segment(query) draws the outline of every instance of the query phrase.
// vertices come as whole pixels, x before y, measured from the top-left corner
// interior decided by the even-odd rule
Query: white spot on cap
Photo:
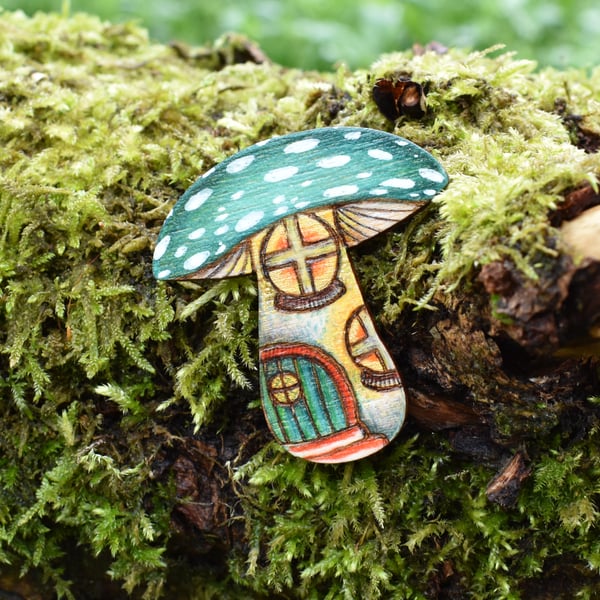
[[[298,167],[292,166],[287,166],[269,170],[264,176],[264,181],[272,183],[281,181],[290,178],[298,172]]]
[[[199,238],[203,236],[206,231],[206,229],[201,227],[193,231],[188,235],[188,239],[193,240],[199,239]]]
[[[342,196],[348,196],[358,192],[358,186],[349,184],[351,185],[343,185],[326,189],[323,193],[323,196],[327,198],[336,198]]]
[[[423,194],[424,194],[428,196],[434,196],[437,194],[436,190],[430,189],[425,189],[424,191],[423,189]]]
[[[171,238],[168,234],[158,242],[155,248],[153,256],[153,260],[160,260],[164,255],[169,245]]]
[[[164,279],[168,277],[170,275],[171,271],[170,269],[166,269],[161,271],[160,271],[157,276],[157,279]]]
[[[369,190],[369,193],[375,196],[384,195],[388,193],[388,190],[385,188],[375,188],[371,190]]]
[[[193,255],[186,260],[183,265],[184,269],[188,271],[193,271],[197,269],[204,264],[210,255],[210,251],[203,251]]]
[[[288,211],[288,207],[286,206],[280,206],[274,211],[274,215],[277,216],[281,215],[287,212]]]
[[[336,155],[321,159],[316,163],[318,167],[325,168],[332,168],[344,166],[346,164],[351,161],[351,157],[347,155]]]
[[[399,146],[406,146],[410,143],[408,141],[404,140],[395,141],[395,143]]]
[[[202,175],[202,178],[206,178],[207,177],[213,173],[215,169],[214,165],[213,167],[212,167]]]
[[[380,160],[391,160],[394,156],[389,152],[383,150],[377,149],[369,149],[368,151],[368,155],[372,158]]]
[[[392,178],[385,181],[381,182],[381,185],[395,188],[406,189],[412,189],[415,185],[415,181],[407,178]]]
[[[301,202],[297,202],[294,204],[295,208],[301,209],[309,205],[311,203],[308,201],[299,201]]]
[[[173,209],[171,209],[167,215],[165,219],[165,221],[171,217],[172,217],[173,213]]]
[[[419,169],[419,174],[422,178],[438,183],[442,183],[446,178],[439,172],[433,169],[424,168]]]
[[[221,213],[223,214],[219,214],[214,220],[215,222],[219,222],[223,221],[227,219],[229,215],[226,213]]]
[[[211,188],[204,188],[190,197],[187,201],[184,207],[186,211],[192,211],[197,209],[201,207],[210,196],[212,195],[213,191]]]
[[[310,186],[313,182],[313,180],[306,180],[300,184],[302,188],[303,187],[307,187]]]
[[[361,172],[356,175],[356,178],[362,179],[370,177],[372,174],[372,172]]]
[[[291,153],[300,153],[308,151],[313,149],[319,144],[319,140],[315,138],[306,138],[308,139],[301,140],[288,144],[284,149],[284,153],[288,154]]]
[[[255,145],[261,147],[267,144],[272,138],[267,138],[269,139],[262,140],[256,143]],[[278,136],[273,136],[276,137],[280,137]]]
[[[221,242],[220,242],[218,247],[216,251],[215,250],[215,255],[219,255],[221,254],[226,250],[227,246]]]
[[[344,138],[350,140],[356,140],[360,138],[361,136],[361,132],[359,131],[352,131],[354,132],[349,132],[344,135]]]
[[[240,190],[231,195],[231,197],[233,200],[237,200],[241,198],[244,194],[244,190]]]
[[[243,217],[236,223],[235,228],[236,232],[243,232],[251,228],[259,222],[264,216],[264,212],[260,210],[256,210],[249,213]]]
[[[174,255],[175,255],[176,258],[180,258],[185,255],[188,249],[187,246],[183,245],[183,246],[178,247]]]
[[[214,234],[217,235],[221,235],[225,234],[229,230],[229,226],[228,225],[224,225],[215,230]]]
[[[278,195],[273,199],[273,203],[275,204],[279,204],[285,201],[286,198],[285,195]]]
[[[246,169],[254,160],[255,156],[251,154],[232,160],[226,167],[226,171],[231,174],[240,172]]]

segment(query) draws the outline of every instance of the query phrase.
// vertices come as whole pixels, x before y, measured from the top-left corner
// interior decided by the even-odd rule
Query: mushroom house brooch
[[[294,456],[320,463],[337,463],[363,458],[385,447],[401,429],[405,414],[405,394],[400,376],[377,333],[364,301],[346,250],[404,220],[444,188],[449,181],[446,172],[429,153],[406,139],[382,131],[353,127],[326,127],[270,138],[236,153],[201,176],[179,199],[162,226],[154,252],[153,271],[158,280],[211,279],[255,273],[258,281],[259,323],[259,373],[262,404],[266,420],[275,438]]]

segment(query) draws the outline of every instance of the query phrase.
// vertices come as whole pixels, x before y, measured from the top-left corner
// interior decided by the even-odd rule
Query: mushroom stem
[[[316,462],[343,462],[364,457],[382,448],[397,434],[404,420],[405,396],[401,381],[388,352],[378,336],[361,294],[343,242],[337,231],[333,211],[326,209],[285,218],[266,231],[255,235],[252,241],[252,257],[259,284],[259,336],[261,396],[266,419],[275,437],[294,455]]]

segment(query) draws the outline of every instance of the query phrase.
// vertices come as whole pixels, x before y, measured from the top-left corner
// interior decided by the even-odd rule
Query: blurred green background
[[[0,0],[0,5],[7,10],[21,9],[30,15],[38,10],[60,12],[70,4],[70,12],[87,12],[115,22],[134,20],[149,29],[152,38],[161,42],[177,40],[200,46],[229,31],[241,32],[257,41],[272,59],[287,66],[330,70],[336,62],[344,62],[353,68],[366,67],[382,52],[409,48],[414,43],[425,43],[435,40],[445,45],[474,49],[483,49],[497,43],[505,43],[508,50],[516,50],[519,57],[537,60],[540,66],[550,65],[561,68],[595,66],[600,60],[600,0],[459,0],[452,2],[441,0],[166,0],[159,2],[147,0]]]

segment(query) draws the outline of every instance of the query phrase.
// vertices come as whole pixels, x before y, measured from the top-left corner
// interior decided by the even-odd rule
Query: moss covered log
[[[514,599],[597,597],[600,589],[598,360],[600,277],[597,216],[600,131],[600,72],[542,70],[499,49],[485,53],[420,49],[383,56],[369,71],[303,72],[272,64],[252,42],[230,35],[205,48],[152,44],[138,26],[106,24],[92,17],[0,13],[0,590],[31,598],[443,598]],[[396,442],[373,458],[341,466],[317,466],[291,457],[271,442],[258,401],[255,281],[250,277],[206,283],[156,283],[151,274],[152,250],[159,229],[172,204],[199,174],[240,149],[271,136],[326,125],[362,126],[396,132],[435,154],[451,176],[449,188],[411,222],[353,251],[357,274],[382,333],[410,390],[410,420]],[[387,121],[370,97],[376,78],[405,76],[424,85],[428,110],[422,118]]]

